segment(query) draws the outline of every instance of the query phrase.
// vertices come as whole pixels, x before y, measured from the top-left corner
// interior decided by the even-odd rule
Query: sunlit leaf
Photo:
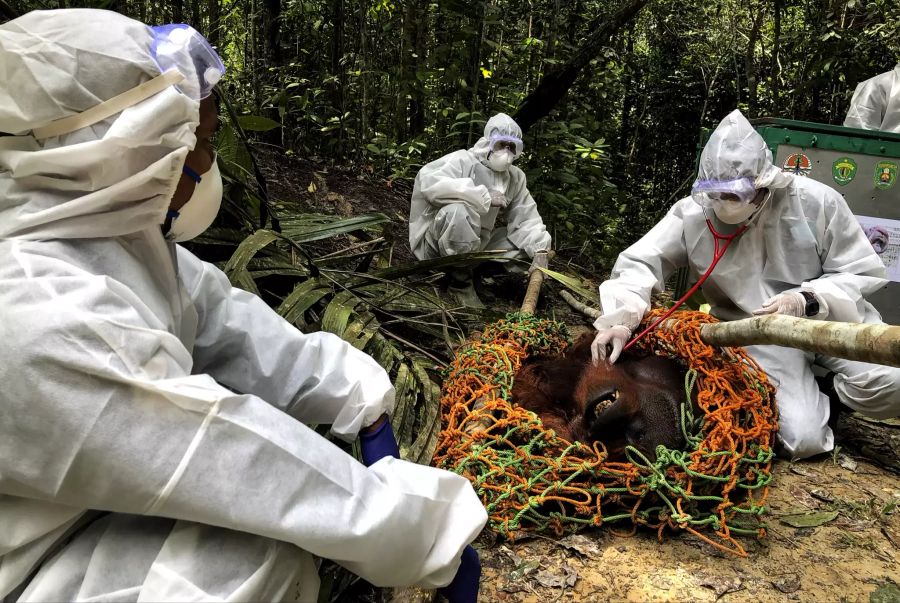
[[[551,270],[540,268],[548,276],[559,282],[567,288],[581,297],[586,301],[596,303],[598,299],[598,294],[583,288],[577,280],[565,274]]]
[[[244,115],[238,117],[238,122],[243,129],[248,131],[265,132],[281,127],[281,124],[267,117],[254,115]]]

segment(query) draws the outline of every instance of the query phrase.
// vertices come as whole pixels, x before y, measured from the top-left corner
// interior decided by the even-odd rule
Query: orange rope
[[[654,353],[679,359],[694,377],[693,394],[702,416],[685,430],[692,437],[685,452],[660,449],[654,464],[633,454],[628,462],[609,462],[602,443],[569,442],[544,429],[537,415],[509,403],[513,377],[530,354],[563,352],[569,344],[565,325],[527,315],[513,315],[486,328],[483,335],[460,352],[447,373],[442,394],[442,429],[433,464],[459,473],[470,479],[488,511],[490,528],[513,540],[520,533],[541,532],[559,536],[589,526],[625,520],[655,529],[661,539],[665,530],[685,530],[721,550],[746,557],[745,549],[735,540],[735,533],[765,535],[759,516],[764,512],[771,472],[772,442],[778,427],[774,391],[762,370],[742,348],[713,349],[699,339],[700,326],[716,320],[702,312],[676,311],[672,328],[652,331],[639,346]],[[657,309],[644,318],[647,325],[662,313]]]

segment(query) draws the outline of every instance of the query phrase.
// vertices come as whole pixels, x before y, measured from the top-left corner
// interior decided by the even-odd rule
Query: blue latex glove
[[[437,591],[451,603],[476,603],[478,597],[481,568],[479,556],[471,545],[467,545],[463,551],[459,568],[452,582],[447,586]]]
[[[400,454],[398,445],[390,423],[386,418],[378,428],[371,432],[362,432],[359,436],[362,461],[366,466],[370,466],[379,460],[387,456],[391,456],[400,459]]]

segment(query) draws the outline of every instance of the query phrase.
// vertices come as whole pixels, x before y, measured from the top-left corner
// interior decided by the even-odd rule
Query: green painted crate
[[[773,118],[761,118],[751,122],[771,149],[776,165],[787,171],[815,179],[832,187],[843,195],[853,213],[867,225],[890,219],[890,243],[882,258],[888,267],[889,277],[900,279],[900,177],[900,134]],[[889,324],[900,324],[900,282],[893,281],[869,298]],[[687,289],[687,271],[681,271],[676,280],[676,293]],[[705,130],[699,145],[700,151],[711,131]]]

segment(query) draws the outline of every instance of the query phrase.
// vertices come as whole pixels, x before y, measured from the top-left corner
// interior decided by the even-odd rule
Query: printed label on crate
[[[874,180],[875,187],[881,190],[886,190],[891,188],[895,185],[897,178],[898,164],[891,161],[880,161],[875,165]]]
[[[857,172],[857,164],[855,160],[849,157],[840,157],[832,164],[832,173],[834,182],[841,186],[846,185],[852,181],[855,177]]]
[[[802,153],[794,153],[787,157],[782,166],[782,171],[794,174],[796,175],[807,176],[812,167],[809,157]]]

